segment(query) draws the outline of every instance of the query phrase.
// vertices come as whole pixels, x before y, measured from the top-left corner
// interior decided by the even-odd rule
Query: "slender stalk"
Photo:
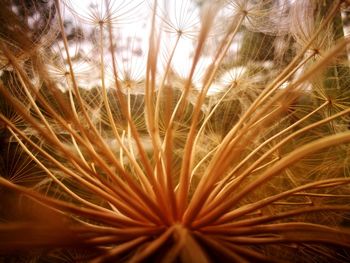
[[[326,137],[315,141],[305,145],[295,150],[279,161],[273,166],[267,170],[254,181],[245,186],[245,188],[240,191],[231,199],[222,204],[214,210],[216,211],[200,219],[197,227],[214,221],[220,217],[227,212],[227,210],[248,194],[257,189],[256,188],[275,176],[287,167],[298,161],[304,157],[320,150],[336,145],[350,142],[350,135],[349,131],[344,133],[338,134]]]
[[[209,189],[217,182],[218,178],[223,174],[234,157],[236,157],[241,150],[236,144],[238,142],[242,142],[242,137],[248,133],[253,137],[253,133],[249,133],[249,125],[246,125],[231,142],[226,141],[226,137],[213,157],[194,194],[190,205],[185,217],[185,222],[187,223],[193,220],[193,216],[198,213],[201,208],[202,204],[209,194]],[[344,49],[347,44],[348,40],[344,40],[335,47],[321,60],[316,63],[305,73],[289,87],[282,92],[274,96],[264,107],[261,111],[262,113],[269,110],[275,102],[282,97],[282,95],[290,89],[297,87],[329,63],[334,56]],[[222,149],[224,141],[226,145]],[[250,141],[246,136],[245,140]]]
[[[347,114],[350,113],[350,109],[348,109],[314,123],[306,126],[294,132],[280,141],[265,153],[242,172],[242,174],[238,175],[235,180],[230,185],[225,186],[226,189],[219,194],[208,208],[213,207],[225,199],[230,192],[235,191],[242,181],[257,168],[259,164],[274,152],[280,148],[284,145],[289,141],[299,135],[316,127],[326,123],[334,119]]]
[[[150,244],[149,244],[136,254],[134,256],[131,260],[133,262],[141,262],[146,258],[153,253],[169,239],[174,230],[174,226],[171,226],[158,237],[150,242]]]
[[[119,226],[123,226],[131,224],[133,225],[134,220],[128,218],[124,216],[119,215],[110,213],[111,214],[90,209],[89,208],[79,207],[70,203],[46,196],[40,194],[21,186],[12,183],[5,179],[0,176],[0,184],[4,186],[20,193],[24,194],[51,209],[56,210],[63,210],[69,213],[73,213],[79,215],[101,222],[114,226],[118,227]]]
[[[0,89],[6,97],[7,99],[11,101],[12,105],[16,107],[17,111],[21,113],[22,117],[28,121],[37,131],[40,131],[40,133],[47,141],[52,143],[58,147],[66,157],[68,155],[70,160],[74,160],[74,163],[80,163],[81,161],[67,149],[58,141],[59,143],[50,136],[46,132],[42,127],[37,124],[36,120],[27,113],[25,109],[24,109],[19,105],[18,100],[11,97],[6,90],[2,88],[2,85],[0,85]],[[120,178],[114,176],[112,171],[110,169],[98,155],[94,152],[92,152],[95,161],[103,168],[105,172],[109,173],[115,180],[116,184],[120,186],[123,191],[119,193],[123,199],[127,202],[131,201],[129,196],[134,196],[138,199],[135,195],[135,193],[130,190]],[[140,200],[142,202],[146,201],[151,202],[145,194],[141,192],[146,198]],[[84,142],[79,136],[75,136],[78,141],[84,144]],[[69,125],[62,121],[62,125],[69,129]],[[108,185],[113,191],[114,185]],[[71,130],[69,130],[71,134],[75,135],[75,133]],[[150,203],[152,207],[158,209]],[[57,116],[58,120],[61,119]],[[84,165],[80,167],[84,168]]]
[[[200,114],[200,110],[205,98],[205,96],[209,88],[226,53],[231,44],[233,39],[238,31],[245,17],[244,15],[241,15],[238,22],[234,21],[235,26],[233,32],[229,32],[225,37],[222,42],[221,48],[218,51],[217,60],[213,62],[214,66],[208,77],[207,81],[205,82],[204,86],[199,95],[195,105],[193,114],[191,122],[190,130],[187,138],[184,150],[184,156],[182,162],[180,177],[179,187],[178,192],[178,197],[179,211],[182,217],[184,211],[187,206],[187,200],[190,183],[190,176],[193,166],[191,162],[194,148],[194,144],[196,140],[196,132]]]
[[[91,261],[93,263],[101,263],[105,262],[109,260],[114,260],[118,258],[124,253],[131,250],[136,247],[139,246],[144,243],[148,240],[148,236],[141,236],[141,237],[131,240],[122,244],[123,245],[116,246],[116,247],[106,251],[103,255],[98,257]]]
[[[223,181],[218,184],[218,186],[214,189],[209,198],[211,201],[214,197],[218,196],[219,191],[222,190],[225,185],[232,179],[234,175],[243,165],[247,164],[248,161],[265,146],[277,138],[296,127],[310,117],[325,107],[329,104],[327,100],[326,102],[321,105],[317,108],[300,119],[291,125],[272,136],[257,147],[251,152],[237,165],[235,167],[230,173],[227,177],[226,175]],[[257,169],[261,169],[266,166],[264,165],[262,167],[256,168],[254,166],[254,170],[251,170],[252,172],[254,171],[254,173]],[[235,183],[238,184],[241,180],[241,179]],[[271,164],[269,163],[265,165],[268,166],[266,165]]]

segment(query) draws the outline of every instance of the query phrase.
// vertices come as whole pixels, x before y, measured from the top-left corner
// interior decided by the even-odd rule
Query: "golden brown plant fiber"
[[[347,35],[350,2],[343,0],[220,0],[206,1],[184,0],[164,1],[158,0],[89,1],[89,5],[73,0],[37,1],[27,0],[5,0],[0,11],[0,262],[251,262],[350,262],[350,89],[349,39]]]

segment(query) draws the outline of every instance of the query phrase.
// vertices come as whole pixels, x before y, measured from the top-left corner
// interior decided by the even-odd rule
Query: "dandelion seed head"
[[[0,260],[12,261],[18,250],[18,258],[36,261],[143,262],[292,262],[297,261],[346,262],[350,239],[348,224],[350,190],[349,167],[349,91],[348,39],[343,32],[342,8],[348,3],[341,1],[309,1],[257,0],[197,1],[187,0],[165,1],[81,1],[57,0],[49,3],[5,2],[0,10],[0,194],[4,204],[0,208]]]

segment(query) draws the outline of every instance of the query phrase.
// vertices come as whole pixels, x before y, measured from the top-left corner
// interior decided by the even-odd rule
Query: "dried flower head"
[[[350,105],[348,40],[343,33],[348,1],[311,1],[255,0],[203,1],[175,0],[94,1],[87,4],[82,1],[14,1],[6,0],[0,10],[0,141],[1,145],[0,172],[0,261],[9,262],[313,262],[348,262],[350,245],[349,213],[350,209]]]

